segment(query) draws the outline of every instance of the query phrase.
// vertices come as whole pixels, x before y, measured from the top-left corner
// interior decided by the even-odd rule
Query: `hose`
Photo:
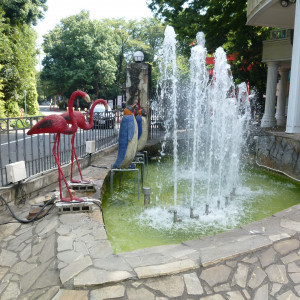
[[[0,198],[5,204],[8,208],[10,212],[14,219],[23,224],[27,224],[35,221],[45,208],[47,205],[55,199],[55,197],[53,197],[45,203],[37,214],[30,220],[24,220],[17,217],[14,213],[6,200],[0,195]],[[48,211],[48,212],[52,209],[53,205],[52,206]],[[0,225],[4,225],[5,224],[0,224]],[[47,215],[46,213],[45,217]],[[7,223],[9,223],[8,221]]]

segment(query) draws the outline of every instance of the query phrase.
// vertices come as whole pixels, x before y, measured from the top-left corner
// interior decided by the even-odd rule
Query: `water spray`
[[[222,47],[216,49],[214,57],[214,66],[213,77],[211,81],[206,65],[207,59],[207,50],[205,46],[205,38],[203,33],[197,33],[197,44],[191,50],[191,56],[189,60],[190,70],[190,77],[187,85],[180,81],[180,69],[176,65],[176,35],[173,27],[167,26],[163,46],[160,55],[161,60],[160,67],[161,76],[158,87],[158,109],[166,131],[164,138],[161,156],[164,152],[167,140],[172,139],[173,151],[173,164],[174,202],[173,207],[179,207],[177,202],[179,185],[181,179],[179,159],[179,141],[189,138],[186,146],[187,158],[187,169],[190,186],[189,198],[184,201],[190,208],[190,217],[195,219],[194,209],[199,209],[204,202],[206,215],[211,213],[209,205],[220,210],[228,206],[230,201],[234,198],[239,182],[239,171],[242,165],[241,153],[246,140],[244,136],[250,115],[247,87],[245,83],[235,86],[226,53]],[[200,191],[206,195],[198,201]],[[174,215],[174,223],[179,219]],[[184,95],[184,99],[178,100]],[[181,131],[185,129],[185,135]]]

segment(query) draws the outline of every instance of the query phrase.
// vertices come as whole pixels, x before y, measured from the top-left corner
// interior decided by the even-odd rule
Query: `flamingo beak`
[[[86,94],[84,98],[84,100],[88,103],[92,102],[91,101],[90,98],[88,94]]]

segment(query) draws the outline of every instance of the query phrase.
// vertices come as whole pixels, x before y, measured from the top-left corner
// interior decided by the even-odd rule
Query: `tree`
[[[68,96],[74,89],[81,88],[87,91],[93,97],[107,97],[111,98],[120,93],[120,89],[126,78],[126,65],[133,60],[133,53],[137,50],[142,50],[145,55],[145,61],[153,65],[156,58],[155,53],[163,41],[164,26],[157,20],[153,19],[131,20],[127,21],[124,19],[105,19],[101,21],[90,21],[88,13],[83,11],[79,14],[62,20],[60,24],[46,36],[43,45],[46,56],[43,62],[44,67],[41,74],[41,86],[47,87],[49,91],[54,89],[55,93],[60,92],[64,95]]]
[[[4,95],[5,109],[5,114],[9,116],[19,116],[19,107],[25,108],[24,98],[25,99],[24,91],[27,90],[27,112],[30,114],[36,114],[38,111],[35,76],[36,54],[35,47],[36,33],[31,27],[27,25],[21,26],[6,26],[6,30],[4,35],[2,35],[2,42],[0,39],[0,64],[4,65],[0,72],[0,77],[2,81],[3,87],[2,91]]]
[[[3,94],[0,104],[0,112],[1,116],[20,116],[19,108],[25,108],[25,90],[27,91],[26,100],[28,114],[36,114],[38,110],[36,86],[35,74],[36,56],[35,44],[36,38],[36,33],[32,27],[39,17],[41,18],[45,9],[46,0],[2,0],[0,3],[0,63],[3,67],[0,70],[0,81],[2,84],[1,91]]]
[[[104,97],[108,87],[112,85],[115,79],[115,74],[117,66],[115,59],[118,50],[113,31],[104,23],[96,20],[90,21],[88,12],[83,11],[77,15],[62,19],[60,23],[48,34],[45,37],[43,46],[45,55],[43,62],[44,67],[41,73],[41,80],[50,82],[53,87],[59,92],[68,97],[75,89],[82,89],[86,91],[93,97]]]
[[[2,0],[1,5],[5,13],[4,16],[5,18],[9,19],[12,25],[21,25],[25,24],[29,25],[31,24],[36,25],[37,20],[43,18],[44,14],[43,13],[47,10],[46,1],[48,0]]]
[[[165,26],[161,22],[154,18],[144,18],[139,21],[137,20],[131,20],[127,21],[123,19],[105,19],[104,23],[114,30],[114,31],[118,45],[119,51],[116,58],[118,65],[116,76],[116,85],[120,90],[120,86],[125,82],[126,74],[126,67],[127,63],[132,62],[134,52],[138,50],[142,50],[145,56],[144,61],[152,65],[153,72],[152,73],[152,86],[156,87],[157,76],[158,72],[156,72],[157,64],[157,56],[156,55],[163,42]]]
[[[3,81],[0,77],[0,118],[4,118],[5,116],[5,102],[3,101],[4,95],[2,91],[3,89]],[[0,65],[0,72],[3,67],[4,66]]]
[[[253,27],[246,25],[246,16],[247,0],[201,0],[148,0],[148,6],[158,17],[163,18],[166,22],[174,27],[179,39],[183,45],[182,51],[187,54],[188,52],[188,45],[195,40],[196,33],[202,30],[205,34],[206,40],[206,46],[211,54],[219,46],[223,46],[228,54],[236,53],[236,60],[233,67],[233,73],[235,77],[242,81],[250,82],[251,86],[257,86],[262,101],[262,96],[265,91],[266,73],[266,66],[261,62],[262,48],[262,41],[267,39],[270,31],[268,28]]]
[[[151,86],[151,97],[153,97],[156,93],[157,82],[160,75],[159,70],[159,66],[158,55],[157,55],[162,46],[164,38],[165,25],[156,18],[149,18],[146,23],[145,19],[141,20],[142,25],[143,25],[139,34],[139,38],[144,41],[145,45],[142,49],[145,54],[145,60],[150,63],[152,67],[151,78],[152,79]]]
[[[135,47],[135,43],[132,37],[137,27],[137,21],[133,20],[127,21],[122,18],[120,19],[104,19],[103,22],[113,30],[115,35],[116,40],[118,49],[119,49],[116,55],[117,66],[116,79],[117,83],[121,84],[120,79],[124,80],[126,74],[123,72],[126,72],[126,62],[130,60],[129,56],[131,52],[133,47]]]

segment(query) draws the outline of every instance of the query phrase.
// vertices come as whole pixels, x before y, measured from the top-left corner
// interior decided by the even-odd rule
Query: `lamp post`
[[[25,114],[27,114],[27,109],[26,100],[27,90],[24,90],[25,106],[24,108],[25,110]]]
[[[139,63],[143,61],[144,59],[144,55],[142,51],[136,51],[135,53],[134,51],[133,57],[135,62]]]
[[[126,83],[123,83],[121,89],[122,87],[122,108],[125,108],[126,104]]]

